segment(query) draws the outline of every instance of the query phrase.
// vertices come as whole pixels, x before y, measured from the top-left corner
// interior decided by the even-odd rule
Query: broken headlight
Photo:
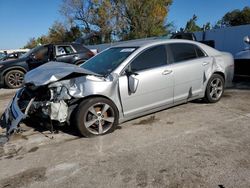
[[[56,101],[71,99],[71,96],[70,96],[67,88],[63,86],[59,87],[55,87],[51,88],[50,89],[51,100]]]

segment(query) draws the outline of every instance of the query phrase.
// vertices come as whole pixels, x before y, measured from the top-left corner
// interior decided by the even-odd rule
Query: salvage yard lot
[[[250,183],[250,89],[250,83],[237,83],[235,87],[227,90],[220,102],[213,104],[208,104],[198,101],[182,105],[131,121],[123,124],[113,133],[105,136],[93,138],[80,138],[75,136],[75,132],[67,129],[60,130],[58,134],[52,134],[48,131],[40,130],[38,125],[27,126],[23,125],[25,132],[14,136],[5,144],[0,142],[0,187],[66,187],[188,187],[192,188],[199,187],[249,187]],[[3,112],[11,97],[11,92],[0,89],[0,112]],[[0,141],[4,142],[3,129]]]

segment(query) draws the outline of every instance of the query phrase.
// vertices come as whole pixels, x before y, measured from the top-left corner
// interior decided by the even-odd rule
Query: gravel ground
[[[210,187],[226,188],[231,187],[250,187],[250,133],[250,82],[239,82],[232,88],[226,91],[221,101],[215,104],[208,104],[197,101],[182,105],[122,124],[114,133],[105,136],[94,138],[81,138],[74,136],[74,132],[68,129],[61,129],[58,134],[52,134],[48,131],[38,129],[39,125],[33,125],[29,127],[22,125],[25,131],[20,134],[12,136],[8,142],[4,143],[4,133],[0,137],[0,173],[0,187],[14,188],[19,187],[32,187],[36,188],[43,187],[115,187],[183,187],[187,188]],[[0,111],[3,111],[13,93],[0,89]]]

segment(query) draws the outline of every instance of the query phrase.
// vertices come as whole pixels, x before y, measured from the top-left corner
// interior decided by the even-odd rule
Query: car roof
[[[177,43],[190,43],[194,44],[196,43],[195,41],[180,39],[147,39],[143,40],[139,40],[127,41],[121,43],[117,45],[112,46],[115,47],[143,47],[155,45],[160,44],[164,44],[176,42]]]

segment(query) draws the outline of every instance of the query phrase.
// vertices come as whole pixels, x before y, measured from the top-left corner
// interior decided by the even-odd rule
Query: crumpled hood
[[[77,74],[77,76],[92,75],[101,76],[97,74],[82,68],[78,66],[66,63],[57,62],[51,61],[41,66],[26,73],[24,80],[25,84],[32,84],[36,86],[40,86],[49,84],[50,83],[55,82],[73,74]]]

